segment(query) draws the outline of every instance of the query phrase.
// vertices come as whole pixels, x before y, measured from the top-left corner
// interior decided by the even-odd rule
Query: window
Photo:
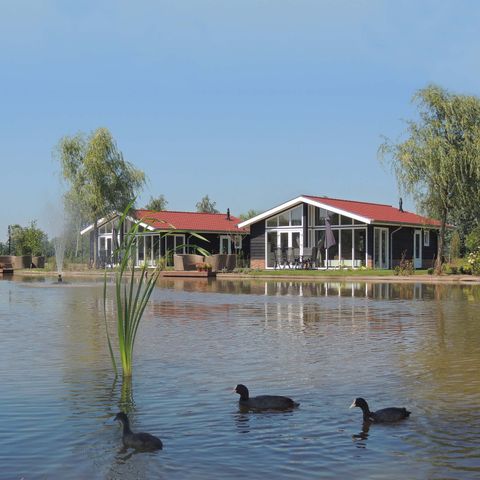
[[[293,209],[283,212],[276,216],[269,218],[266,222],[266,226],[271,228],[282,227],[297,226],[301,226],[303,222],[303,209],[302,205],[301,205]]]
[[[424,239],[424,245],[425,247],[429,247],[430,245],[430,231],[428,230],[424,230],[423,235],[424,233],[423,241]]]

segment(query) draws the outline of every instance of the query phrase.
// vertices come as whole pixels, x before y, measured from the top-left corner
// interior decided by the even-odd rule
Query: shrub
[[[413,275],[415,270],[412,260],[407,259],[406,257],[406,253],[405,250],[402,254],[400,262],[394,269],[394,275],[398,275],[405,276]]]
[[[472,253],[478,251],[480,248],[480,226],[478,226],[472,230],[465,238],[465,245],[468,251]]]
[[[480,274],[480,248],[479,248],[475,251],[470,253],[467,257],[467,261],[471,268],[473,274],[478,275]]]

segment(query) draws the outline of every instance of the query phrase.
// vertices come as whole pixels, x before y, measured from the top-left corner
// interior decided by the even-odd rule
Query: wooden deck
[[[13,274],[14,272],[13,266],[12,265],[7,263],[7,264],[0,263],[0,274]]]
[[[211,271],[198,271],[194,270],[190,271],[177,271],[172,270],[168,271],[164,271],[160,273],[160,277],[181,277],[186,278],[184,277],[197,278],[212,278],[216,277],[216,273]]]

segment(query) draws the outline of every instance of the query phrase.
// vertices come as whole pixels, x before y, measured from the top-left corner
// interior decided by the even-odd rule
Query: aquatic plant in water
[[[139,222],[135,222],[125,235],[116,253],[118,264],[115,268],[114,274],[115,284],[116,313],[119,353],[121,361],[123,376],[129,378],[132,374],[132,368],[134,345],[139,326],[146,307],[161,270],[159,264],[151,271],[147,271],[147,262],[143,263],[136,275],[135,260],[137,239],[139,235]],[[106,305],[107,291],[107,276],[105,271],[104,284],[104,316],[108,345],[112,362],[116,376],[118,372],[107,323]],[[130,205],[122,216],[119,227],[123,227]]]
[[[164,260],[157,262],[154,268],[149,271],[147,262],[143,262],[136,270],[135,266],[137,242],[142,235],[139,231],[140,222],[134,222],[133,226],[125,233],[120,245],[115,254],[117,265],[114,271],[116,307],[116,313],[119,353],[121,361],[123,378],[131,377],[134,345],[139,326],[146,307],[159,275],[165,264]],[[116,377],[118,374],[118,370],[108,328],[106,308],[107,298],[107,273],[105,269],[104,282],[104,316],[107,339],[110,354]],[[119,224],[119,232],[123,229],[124,222],[132,205],[131,203],[122,215]],[[192,236],[204,241],[208,240],[195,233],[191,233]],[[204,249],[197,247],[198,251],[205,253]],[[143,217],[142,221],[149,220]]]

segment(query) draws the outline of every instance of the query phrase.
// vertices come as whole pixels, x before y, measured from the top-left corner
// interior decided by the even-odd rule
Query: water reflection
[[[135,347],[133,382],[113,382],[113,372],[106,342],[101,281],[72,280],[65,288],[38,281],[17,280],[0,281],[0,360],[4,366],[0,398],[4,429],[12,433],[0,439],[3,456],[1,478],[22,478],[191,478],[242,478],[247,470],[250,478],[318,478],[321,471],[334,478],[437,478],[471,479],[480,476],[478,441],[480,421],[480,325],[479,321],[480,287],[472,285],[393,284],[355,282],[225,281],[170,280],[160,282],[145,313]],[[242,382],[252,386],[252,391],[287,392],[302,404],[295,414],[254,414],[238,411],[238,399],[226,387]],[[368,431],[348,409],[351,399],[361,394],[378,405],[405,404],[413,413],[407,422],[389,427],[374,425]],[[121,430],[113,418],[118,409],[131,412],[132,427],[157,433],[167,447],[157,456],[121,451]],[[115,304],[110,299],[106,306],[112,340],[116,339]]]

